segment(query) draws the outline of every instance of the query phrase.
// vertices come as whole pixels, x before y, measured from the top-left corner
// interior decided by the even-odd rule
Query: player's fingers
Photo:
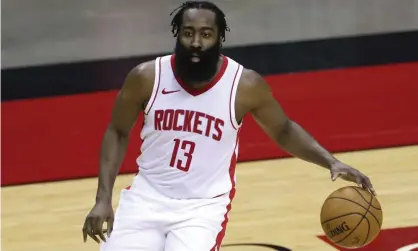
[[[83,233],[85,237],[85,242],[87,239],[87,235],[92,238],[92,239],[98,243],[100,243],[100,242],[96,236],[95,236],[93,232],[94,232],[93,227],[94,219],[92,218],[87,218],[86,221],[85,226],[83,228]]]
[[[88,234],[96,243],[100,244],[100,240],[97,238],[93,232],[88,232]]]
[[[87,217],[83,226],[83,230],[82,228],[83,234],[83,239],[85,243],[87,241],[87,237],[91,231],[91,218],[89,217]]]
[[[341,173],[337,172],[331,172],[331,180],[334,181],[341,176]]]
[[[87,233],[84,229],[83,231],[83,242],[86,242],[87,240]]]
[[[94,222],[94,229],[93,234],[97,235],[99,236],[101,240],[105,242],[106,241],[104,236],[103,233],[103,226],[104,220],[101,218],[96,218]]]
[[[83,234],[83,241],[86,242],[87,240],[87,220],[88,222],[87,218],[85,222],[82,230]]]
[[[110,217],[107,222],[107,236],[110,237],[110,235],[113,229],[114,218],[112,217]]]
[[[362,188],[367,189],[364,183],[360,177],[358,177],[355,182],[356,182],[358,186]]]
[[[348,179],[347,174],[348,173],[344,172],[336,171],[338,172],[334,172],[330,175],[332,175],[331,177],[332,181],[334,181],[338,179],[339,178],[346,180]]]
[[[106,242],[106,238],[105,238],[103,230],[97,233],[101,240],[105,242]]]
[[[364,177],[364,184],[369,191],[371,193],[375,196],[377,195],[373,186],[371,183],[370,179],[368,177]]]
[[[372,187],[369,189],[371,193],[375,196],[377,196],[377,194],[373,187]]]
[[[364,189],[368,191],[373,195],[376,195],[373,187],[371,184],[370,180],[366,177],[362,176],[363,177],[358,177],[357,180],[357,184]]]

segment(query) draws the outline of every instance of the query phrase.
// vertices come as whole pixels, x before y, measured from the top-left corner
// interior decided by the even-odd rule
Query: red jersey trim
[[[233,100],[233,94],[236,94],[237,92],[237,91],[234,93],[234,89],[237,84],[238,86],[237,75],[241,68],[241,65],[238,65],[238,67],[234,77],[233,82],[231,89],[230,96],[229,108],[230,114],[230,120],[232,127],[236,130],[238,130],[240,126],[240,124],[236,121],[236,117],[232,117],[237,115],[235,115],[235,97]]]
[[[239,144],[240,128],[239,128],[237,133],[236,142],[230,164],[229,171],[230,178],[232,187],[230,192],[229,193],[229,197],[230,201],[226,208],[226,212],[224,216],[224,220],[221,224],[222,229],[221,230],[218,234],[216,238],[216,242],[214,246],[209,250],[211,251],[216,251],[220,249],[222,244],[223,239],[224,239],[227,227],[227,224],[229,220],[228,218],[228,214],[231,210],[232,206],[232,202],[235,196],[236,191],[235,176],[236,165],[238,157],[236,153],[238,149],[237,148]]]
[[[161,58],[158,58],[158,82],[156,88],[155,93],[153,92],[149,101],[147,102],[151,102],[148,108],[148,105],[144,111],[144,114],[147,115],[151,109],[155,101],[159,91],[161,78]],[[154,88],[155,90],[155,85]]]

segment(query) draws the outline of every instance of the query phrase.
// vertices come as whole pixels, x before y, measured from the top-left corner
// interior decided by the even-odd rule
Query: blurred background
[[[152,1],[130,0],[113,1],[109,0],[68,1],[58,0],[40,0],[36,1],[18,0],[4,0],[2,4],[3,13],[2,48],[2,68],[8,68],[96,60],[110,59],[171,52],[173,43],[169,25],[171,20],[170,12],[180,5],[182,1],[174,0],[158,0]],[[260,1],[242,0],[217,0],[213,1],[225,11],[231,31],[227,36],[226,47],[245,46],[256,44],[292,42],[316,39],[328,39],[333,37],[354,36],[383,33],[412,31],[418,28],[417,2],[413,0],[396,1],[392,0],[312,0],[308,1],[296,0],[264,0]],[[352,54],[360,54],[353,50]]]
[[[307,0],[219,0],[214,2],[224,10],[231,32],[227,33],[224,53],[242,64],[263,74],[289,115],[302,124],[330,150],[338,151],[418,143],[417,116],[412,114],[411,107],[417,107],[418,14],[418,0]],[[2,185],[92,176],[97,174],[98,151],[102,135],[108,121],[113,100],[128,71],[137,64],[172,52],[175,40],[171,32],[171,12],[183,2],[172,0],[141,1],[137,0],[75,0],[70,2],[61,0],[4,0],[2,4],[2,141]],[[250,160],[285,156],[249,118],[243,131],[240,160]],[[136,170],[134,160],[140,145],[137,126],[122,173]]]
[[[341,152],[418,144],[418,0],[215,0],[224,12],[231,31],[227,33],[223,53],[264,76],[287,113],[304,127],[330,151]],[[1,187],[51,181],[56,181],[97,176],[100,142],[109,119],[114,99],[128,71],[138,64],[173,51],[175,40],[171,32],[171,12],[183,2],[176,0],[68,0],[2,0],[2,49],[1,54],[2,116]],[[239,162],[279,158],[289,156],[279,149],[260,129],[249,116],[245,121],[240,143]],[[134,173],[138,169],[134,161],[139,151],[141,117],[132,133],[132,138],[121,173]]]

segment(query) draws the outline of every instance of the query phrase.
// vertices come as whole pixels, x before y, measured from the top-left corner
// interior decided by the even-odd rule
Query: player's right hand
[[[82,228],[84,242],[88,241],[87,240],[87,236],[89,236],[98,243],[101,243],[98,237],[105,242],[106,240],[104,234],[106,231],[109,238],[111,232],[113,228],[114,214],[112,206],[110,203],[103,203],[97,202],[95,205],[87,216],[84,223],[83,230]],[[103,229],[104,222],[107,222],[107,229]]]

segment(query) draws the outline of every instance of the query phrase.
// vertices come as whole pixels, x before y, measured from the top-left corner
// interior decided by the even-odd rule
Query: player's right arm
[[[137,119],[138,115],[144,108],[152,92],[154,75],[153,64],[145,63],[135,68],[129,72],[122,87],[115,100],[113,108],[110,122],[104,134],[100,151],[100,166],[99,181],[96,199],[97,203],[104,203],[111,204],[112,200],[112,194],[113,186],[126,152],[130,132]]]
[[[114,102],[111,118],[103,137],[100,152],[100,163],[96,201],[95,205],[87,217],[84,224],[83,231],[84,242],[87,240],[87,235],[99,243],[98,235],[104,242],[103,229],[103,223],[107,221],[107,232],[110,234],[113,224],[112,194],[115,181],[126,153],[126,150],[128,145],[130,132],[136,121],[140,112],[144,110],[151,95],[154,81],[154,61],[141,64],[129,72]]]

